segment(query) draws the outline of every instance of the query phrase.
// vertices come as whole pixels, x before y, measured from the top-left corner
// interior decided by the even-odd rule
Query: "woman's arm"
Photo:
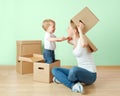
[[[84,34],[83,35],[83,31],[82,31],[84,27],[84,24],[80,22],[78,26],[77,25],[78,28],[80,39],[82,47],[86,47],[88,44],[87,40]]]

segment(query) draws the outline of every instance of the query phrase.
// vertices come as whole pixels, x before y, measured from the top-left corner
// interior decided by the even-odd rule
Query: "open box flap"
[[[28,55],[24,56],[19,56],[19,61],[34,62],[39,61],[44,61],[43,55],[37,54],[33,54],[32,56],[30,55],[26,56]]]

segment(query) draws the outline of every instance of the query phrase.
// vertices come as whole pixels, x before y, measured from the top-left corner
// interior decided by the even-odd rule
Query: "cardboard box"
[[[17,63],[16,68],[17,73],[24,74],[29,74],[33,73],[33,63],[32,62],[18,61],[19,62],[15,62]]]
[[[92,12],[88,7],[83,8],[78,14],[76,14],[72,19],[72,20],[76,25],[80,24],[78,23],[81,22],[85,24],[85,26],[83,30],[83,32],[84,34],[89,31],[92,27],[96,25],[99,20]],[[98,50],[97,49],[96,47],[86,35],[86,38],[88,42],[88,49],[90,52],[94,52]]]
[[[49,83],[52,82],[52,77],[53,79],[52,71],[51,73],[52,68],[56,67],[60,67],[60,60],[56,60],[54,63],[50,64],[42,62],[36,62],[34,63],[33,76],[33,80],[45,83]]]
[[[38,54],[34,54],[32,55],[28,55],[21,57],[23,56],[19,56],[19,59],[18,59],[16,67],[17,73],[24,74],[29,74],[33,73],[33,63],[37,61],[44,61],[43,56],[43,55]]]
[[[92,52],[90,53],[95,52],[98,50],[96,47],[86,35],[85,36],[88,42],[88,48],[89,52]]]
[[[84,23],[85,25],[85,27],[83,31],[85,33],[89,31],[95,24],[96,26],[96,24],[99,20],[91,11],[88,7],[86,7],[83,9],[77,14],[72,18],[72,21],[77,25],[78,25],[80,21]]]
[[[17,48],[17,56],[16,61],[20,60],[19,59],[19,55],[20,56],[30,55],[35,53],[38,54],[42,54],[42,44],[41,40],[31,40],[27,41],[18,41],[16,42]]]

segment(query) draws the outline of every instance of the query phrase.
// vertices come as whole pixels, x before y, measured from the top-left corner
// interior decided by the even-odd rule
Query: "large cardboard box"
[[[21,56],[30,55],[35,53],[38,54],[42,54],[42,44],[41,40],[25,40],[27,41],[22,40],[21,41],[17,41],[16,43],[17,47],[16,45],[17,49],[17,62],[19,58],[19,56]]]
[[[38,61],[38,58],[34,57],[33,55],[34,53],[38,54],[42,54],[42,45],[41,40],[29,40],[25,41],[23,40],[21,41],[17,41],[16,44],[17,49],[16,52],[17,50],[16,54],[17,52],[16,59],[16,69],[17,73],[24,74],[29,74],[33,73],[33,63],[34,61]]]
[[[89,31],[92,27],[96,25],[96,24],[99,20],[88,7],[83,8],[78,14],[76,14],[72,19],[72,20],[76,25],[80,24],[78,23],[81,22],[85,24],[85,27],[83,31],[85,33]]]
[[[52,77],[53,79],[52,71],[51,73],[52,68],[56,67],[60,67],[60,60],[56,60],[54,63],[50,64],[42,62],[36,62],[34,63],[33,76],[33,80],[45,83],[49,83],[52,82]]]

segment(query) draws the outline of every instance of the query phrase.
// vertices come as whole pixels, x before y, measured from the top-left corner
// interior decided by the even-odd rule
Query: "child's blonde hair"
[[[46,31],[50,25],[51,21],[54,25],[55,23],[55,21],[51,19],[45,19],[42,24],[42,28]]]

